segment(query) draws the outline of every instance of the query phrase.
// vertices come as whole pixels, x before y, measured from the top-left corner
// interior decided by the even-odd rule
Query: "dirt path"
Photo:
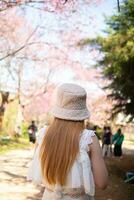
[[[11,151],[6,154],[2,156],[0,156],[0,200],[41,200],[43,189],[41,186],[37,186],[31,183],[26,181],[26,176],[28,168],[28,166],[33,154],[33,150],[29,148],[30,149],[21,150],[17,150]],[[117,175],[115,176],[112,175],[112,179],[110,179],[110,185],[106,191],[104,192],[97,191],[96,200],[113,200],[117,199],[115,198],[116,197],[112,198],[113,194],[112,195],[113,189],[115,193],[115,191],[117,186],[121,186],[122,178],[117,178]],[[125,144],[124,147],[124,152],[127,154],[131,154],[131,156],[134,152],[133,144]],[[113,161],[112,159],[112,165],[114,164],[121,161]],[[123,189],[127,186],[123,185],[122,188]],[[123,199],[122,197],[122,200],[126,200],[127,198]],[[120,162],[124,163],[124,160]],[[118,199],[116,200],[120,200],[120,198],[117,198]],[[131,197],[130,200],[132,200]]]
[[[8,153],[2,156],[0,156],[0,199],[3,200],[40,200],[41,198],[42,190],[43,188],[35,186],[35,185],[26,181],[26,177],[28,166],[33,154],[33,150],[31,149],[27,149],[25,150],[15,150]]]

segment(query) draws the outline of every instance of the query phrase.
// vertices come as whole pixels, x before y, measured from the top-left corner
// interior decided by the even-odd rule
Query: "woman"
[[[124,136],[120,128],[119,130],[118,128],[117,132],[113,137],[112,141],[114,144],[114,156],[122,158],[122,145],[124,140]]]
[[[85,90],[81,87],[77,85],[73,84],[62,84],[57,90],[57,96],[55,105],[53,111],[54,119],[52,123],[45,132],[42,141],[39,145],[40,147],[39,153],[41,169],[42,179],[45,189],[42,200],[90,200],[94,198],[95,185],[103,189],[107,186],[108,178],[107,172],[104,161],[102,157],[101,149],[98,140],[93,131],[84,129],[84,120],[89,118],[89,112],[86,106],[86,94]]]

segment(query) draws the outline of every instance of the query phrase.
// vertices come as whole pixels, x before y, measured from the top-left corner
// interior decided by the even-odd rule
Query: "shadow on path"
[[[24,179],[26,182],[26,176],[18,175],[15,174],[7,171],[3,171],[3,173],[4,173],[10,176],[10,177],[15,178]]]
[[[39,192],[33,196],[28,196],[27,195],[26,200],[41,200],[42,198],[43,193],[44,191],[44,187],[38,186],[38,189],[41,191]]]

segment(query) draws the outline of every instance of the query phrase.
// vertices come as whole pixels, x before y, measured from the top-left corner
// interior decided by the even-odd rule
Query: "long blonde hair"
[[[68,173],[73,164],[78,152],[79,152],[79,146],[80,134],[84,128],[84,121],[78,121],[80,122],[65,120],[55,118],[46,133],[40,150],[40,156],[42,173],[44,177],[48,182],[50,184],[54,184],[58,183],[61,185],[65,185]]]

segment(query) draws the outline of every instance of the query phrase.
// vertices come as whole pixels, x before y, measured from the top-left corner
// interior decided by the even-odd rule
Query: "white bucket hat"
[[[89,118],[89,112],[86,105],[86,97],[87,95],[85,89],[80,86],[79,85],[66,83],[58,87],[57,90],[56,101],[54,106],[52,110],[52,114],[56,117],[62,119],[77,121],[81,121],[85,119]]]

